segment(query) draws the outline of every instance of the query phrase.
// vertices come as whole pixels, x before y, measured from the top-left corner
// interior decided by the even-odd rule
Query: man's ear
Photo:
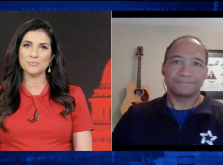
[[[164,63],[162,63],[161,73],[164,77],[165,72],[164,69]]]
[[[205,75],[204,79],[207,79],[208,75],[208,67],[206,67]]]

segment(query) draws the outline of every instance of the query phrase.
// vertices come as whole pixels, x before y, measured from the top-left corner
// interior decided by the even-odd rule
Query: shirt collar
[[[199,106],[195,113],[193,114],[199,114],[197,113],[206,114],[210,114],[211,116],[212,112],[212,109],[211,111],[212,107],[211,100],[207,95],[206,92],[201,91],[200,93],[204,96],[204,100],[203,101]],[[170,112],[168,111],[166,111],[166,105],[167,93],[165,93],[162,97],[155,99],[153,103],[152,104],[155,108],[156,109],[160,112],[167,115],[170,115]]]

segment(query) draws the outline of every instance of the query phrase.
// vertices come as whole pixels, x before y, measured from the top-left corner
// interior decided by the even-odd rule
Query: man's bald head
[[[197,42],[201,44],[204,49],[205,53],[205,63],[207,66],[208,62],[208,52],[206,48],[202,42],[201,41],[201,40],[196,37],[192,36],[184,36],[177,38],[174,40],[173,41],[167,48],[165,54],[165,56],[163,64],[165,64],[167,59],[167,55],[170,50],[174,45],[175,43],[181,40],[186,39],[193,39],[197,41]]]

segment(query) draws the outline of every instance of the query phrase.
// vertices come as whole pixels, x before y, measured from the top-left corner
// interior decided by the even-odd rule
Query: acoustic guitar
[[[127,93],[125,98],[121,106],[121,114],[123,115],[128,109],[131,105],[140,103],[145,102],[147,102],[151,100],[150,95],[150,86],[141,86],[141,59],[143,55],[143,48],[142,46],[138,46],[136,55],[138,56],[138,60],[137,77],[137,82],[133,82],[129,83],[126,87],[126,93]]]

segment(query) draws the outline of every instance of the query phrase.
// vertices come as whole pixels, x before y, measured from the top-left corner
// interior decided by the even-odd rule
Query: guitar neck
[[[137,82],[136,83],[134,82],[129,83],[126,88],[126,93],[127,91],[126,97],[123,102],[121,106],[121,113],[123,114],[128,110],[131,105],[136,104],[143,102],[146,102],[151,100],[150,97],[150,87],[148,86],[141,86],[141,61],[143,54],[143,47],[141,46],[137,46],[137,50],[136,54],[138,58],[137,78]]]
[[[141,88],[141,56],[138,56],[138,62],[137,75],[137,88]]]

